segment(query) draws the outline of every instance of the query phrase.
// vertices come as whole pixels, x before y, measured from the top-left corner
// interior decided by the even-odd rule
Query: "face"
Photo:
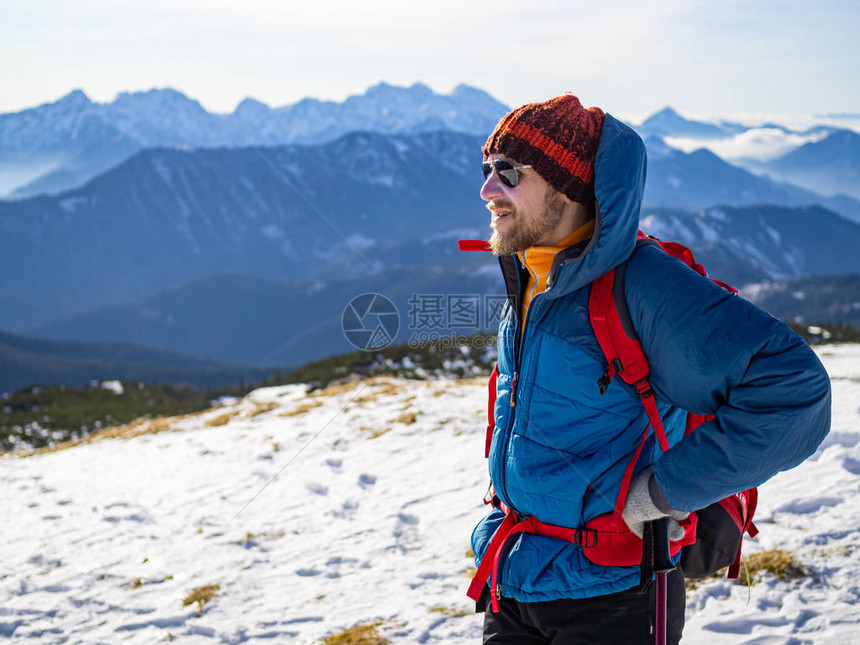
[[[493,230],[489,243],[495,256],[522,252],[532,246],[554,244],[563,237],[559,232],[565,207],[565,197],[555,190],[532,169],[518,170],[519,180],[516,186],[510,187],[503,183],[494,170],[485,181],[480,193],[492,215],[490,226]],[[506,159],[503,155],[492,154],[488,160]],[[523,165],[511,159],[508,159],[516,166]]]

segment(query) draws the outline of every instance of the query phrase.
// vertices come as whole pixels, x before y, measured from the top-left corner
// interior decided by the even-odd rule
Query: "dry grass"
[[[278,416],[283,418],[294,417],[303,414],[315,408],[323,406],[322,401],[310,401],[301,404],[296,408],[290,411],[282,413]]]
[[[369,439],[375,439],[391,431],[390,427],[386,428],[385,428],[372,432],[368,438]]]
[[[325,388],[311,392],[306,396],[315,398],[328,397],[334,396],[348,392],[356,388],[361,381],[361,379],[355,378],[345,383],[329,385]]]
[[[771,549],[749,556],[745,561],[751,583],[755,582],[757,578],[766,573],[771,573],[778,581],[785,581],[807,577],[811,575],[810,571],[800,563],[794,555],[788,551],[781,549]],[[738,584],[745,584],[746,580],[741,578]]]
[[[153,579],[147,580],[139,577],[133,580],[128,586],[129,589],[136,589],[145,585],[156,584],[160,584],[166,581],[173,579],[173,575],[169,575],[159,579]]]
[[[283,531],[274,531],[272,532],[264,532],[258,533],[246,532],[245,538],[237,543],[246,547],[251,546],[256,538],[277,539],[284,537],[287,534]]]
[[[465,578],[470,578],[468,579],[474,578],[477,572],[477,568],[473,566],[472,566],[461,572],[461,576]]]
[[[233,411],[229,412],[226,412],[206,421],[204,426],[211,427],[218,427],[226,425],[232,419],[240,414],[238,411]]]
[[[373,401],[383,397],[394,396],[400,393],[405,389],[404,385],[394,383],[386,378],[377,376],[366,380],[363,384],[367,387],[372,387],[376,389],[358,397],[353,402],[359,404]]]
[[[417,413],[413,411],[409,411],[411,412],[406,412],[395,418],[393,422],[396,423],[401,423],[406,425],[410,425],[416,422],[417,417]]]
[[[183,606],[187,606],[196,603],[198,604],[198,617],[203,615],[205,605],[218,595],[220,589],[220,585],[216,584],[214,585],[207,585],[196,588],[186,597],[182,601]]]
[[[346,630],[337,634],[331,635],[322,639],[322,645],[389,645],[390,641],[379,633],[380,621],[366,625],[359,625]]]
[[[17,456],[23,457],[51,453],[102,440],[119,438],[127,440],[147,434],[156,434],[169,430],[171,425],[176,419],[170,419],[163,417],[158,417],[151,419],[140,417],[128,424],[95,431],[88,436],[83,438],[62,442],[55,445],[19,453]]]
[[[271,411],[280,407],[280,403],[272,401],[265,402],[254,402],[254,409],[249,412],[248,415],[251,419],[257,416]]]
[[[782,549],[770,549],[743,558],[741,573],[735,584],[746,586],[751,586],[759,582],[766,573],[771,573],[778,581],[785,581],[807,577],[813,574],[790,552]],[[692,590],[707,581],[726,578],[727,572],[727,567],[709,576],[697,579],[687,579],[685,583],[688,590]]]
[[[438,613],[450,618],[456,618],[468,616],[474,612],[442,606],[439,606],[428,609],[429,613]]]

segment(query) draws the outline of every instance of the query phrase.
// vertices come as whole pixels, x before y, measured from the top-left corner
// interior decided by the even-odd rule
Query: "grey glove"
[[[644,530],[644,523],[667,516],[671,518],[668,532],[670,540],[680,540],[684,534],[684,529],[679,525],[678,520],[686,519],[690,514],[674,510],[667,502],[654,478],[653,467],[648,467],[635,476],[631,482],[622,516],[623,520],[631,531],[641,538]]]

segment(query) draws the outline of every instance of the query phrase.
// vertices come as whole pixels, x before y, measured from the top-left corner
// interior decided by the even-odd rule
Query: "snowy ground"
[[[33,643],[309,643],[357,624],[382,621],[384,634],[395,643],[480,643],[481,620],[465,597],[469,531],[482,514],[487,471],[483,458],[486,386],[481,380],[420,382],[381,378],[309,398],[300,385],[258,390],[234,405],[172,422],[168,431],[125,439],[104,440],[49,454],[0,458],[0,524],[0,636]],[[803,581],[779,582],[770,577],[749,589],[713,580],[689,594],[685,644],[860,643],[860,345],[822,348],[819,352],[834,380],[834,426],[824,446],[808,463],[762,486],[758,520],[761,536],[745,545],[746,553],[776,547],[792,550],[816,575]],[[221,589],[200,617],[196,607],[181,602],[196,587],[218,584]]]

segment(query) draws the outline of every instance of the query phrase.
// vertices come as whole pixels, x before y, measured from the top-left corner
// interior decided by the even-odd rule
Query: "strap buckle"
[[[634,383],[634,387],[641,399],[652,397],[653,395],[653,391],[649,381],[646,377]]]
[[[623,371],[623,366],[619,358],[615,358],[609,362],[605,371],[602,377],[598,379],[598,383],[601,395],[605,394],[607,390],[612,378]]]
[[[580,528],[576,530],[574,543],[583,548],[591,548],[597,546],[598,536],[596,529],[584,528]]]

